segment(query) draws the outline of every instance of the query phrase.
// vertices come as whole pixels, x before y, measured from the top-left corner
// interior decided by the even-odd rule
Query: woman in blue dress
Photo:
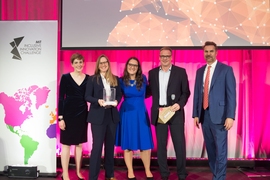
[[[124,99],[121,105],[120,110],[120,123],[118,124],[116,138],[116,146],[120,146],[124,151],[124,158],[128,171],[127,175],[129,179],[136,180],[133,170],[132,162],[133,160],[133,150],[140,150],[140,156],[144,166],[147,179],[150,180],[154,178],[150,170],[151,149],[153,148],[153,142],[148,113],[144,102],[146,94],[146,90],[147,82],[146,76],[142,74],[141,66],[139,60],[135,57],[130,57],[126,63],[123,76],[120,80],[120,84]]]

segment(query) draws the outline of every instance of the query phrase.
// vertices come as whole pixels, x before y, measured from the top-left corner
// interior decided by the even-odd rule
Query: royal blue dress
[[[130,80],[130,85],[125,85],[122,78],[120,80],[120,84],[124,99],[121,105],[120,110],[120,122],[118,125],[116,135],[116,146],[120,146],[124,150],[143,150],[152,149],[154,145],[153,144],[152,134],[151,131],[149,118],[145,104],[145,99],[147,80],[145,76],[143,76],[144,81],[142,86],[139,91],[136,87],[135,80]]]

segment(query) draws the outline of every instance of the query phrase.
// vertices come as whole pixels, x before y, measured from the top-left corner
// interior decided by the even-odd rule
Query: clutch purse
[[[171,111],[170,109],[171,107],[170,106],[168,107],[159,108],[159,114],[158,123],[165,124],[168,122],[175,113],[176,112]]]

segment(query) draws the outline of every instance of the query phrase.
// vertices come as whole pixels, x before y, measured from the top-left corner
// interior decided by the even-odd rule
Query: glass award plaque
[[[116,95],[116,89],[114,88],[107,88],[109,89],[104,88],[103,91],[103,100],[105,101],[104,106],[115,105],[116,105],[115,99]]]

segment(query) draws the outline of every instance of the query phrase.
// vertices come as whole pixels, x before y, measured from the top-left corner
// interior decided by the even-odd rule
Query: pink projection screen
[[[192,48],[200,46],[207,40],[211,40],[224,47],[233,47],[270,48],[270,9],[269,0],[265,1],[251,0],[247,1],[239,0],[225,0],[221,1],[197,0],[136,0],[138,1],[128,0],[62,0],[62,21],[61,44],[61,49],[83,49],[136,47],[140,48],[149,47],[157,47],[166,46]]]

